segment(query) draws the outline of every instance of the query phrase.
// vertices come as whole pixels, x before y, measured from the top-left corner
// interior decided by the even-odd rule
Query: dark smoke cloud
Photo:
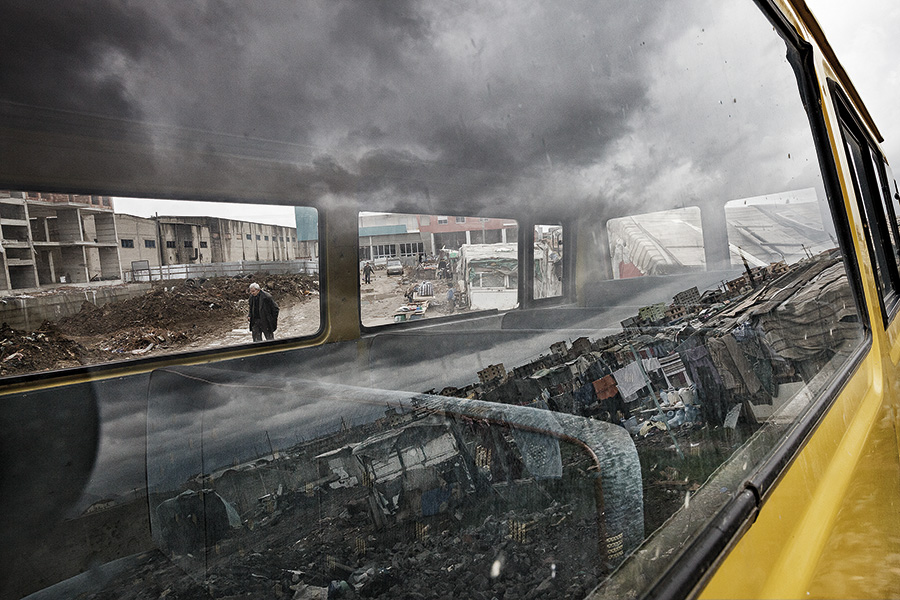
[[[797,188],[811,181],[808,127],[800,110],[772,111],[783,85],[794,86],[788,66],[777,76],[770,67],[773,59],[784,62],[784,48],[751,1],[729,7],[708,0],[621,4],[613,1],[529,2],[377,2],[342,0],[309,5],[292,2],[115,2],[53,5],[8,2],[0,30],[16,50],[1,55],[0,100],[189,128],[182,144],[209,149],[213,156],[253,155],[296,165],[295,200],[358,198],[363,208],[469,214],[547,207],[578,212],[585,204],[606,205],[614,211],[654,204],[664,207],[763,192],[760,171],[771,189]],[[216,158],[206,167],[165,163],[167,135],[156,130],[160,176],[176,168],[241,177]],[[763,166],[744,168],[748,157],[759,157]]]
[[[130,63],[138,63],[147,57],[147,50],[166,40],[168,34],[140,4],[123,2],[97,3],[74,2],[49,5],[40,2],[3,2],[0,23],[0,37],[3,41],[2,64],[0,71],[0,97],[13,102],[115,116],[136,118],[141,116],[140,107],[129,93],[122,76],[106,67],[113,61],[120,60]]]

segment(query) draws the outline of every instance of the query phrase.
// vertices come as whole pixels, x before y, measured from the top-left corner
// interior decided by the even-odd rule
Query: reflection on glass
[[[561,296],[563,292],[563,227],[559,225],[535,225],[534,232],[534,282],[533,291],[535,299]]]
[[[373,326],[425,319],[456,313],[493,309],[507,310],[518,304],[518,279],[517,222],[511,219],[364,212],[359,214],[359,241],[361,318],[363,325]]]
[[[613,274],[615,279],[657,275],[675,274],[700,269],[705,266],[703,235],[700,222],[700,210],[696,208],[684,208],[610,219],[607,226],[612,256]]]
[[[605,4],[556,2],[520,9],[489,3],[410,4],[401,12],[373,3],[334,3],[306,13],[295,5],[228,13],[230,37],[213,16],[163,15],[159,28],[181,42],[133,54],[130,83],[145,115],[236,138],[255,161],[296,165],[288,181],[328,210],[350,204],[387,212],[360,212],[358,237],[362,323],[374,326],[452,312],[512,308],[518,300],[519,272],[516,221],[459,216],[494,212],[536,224],[559,211],[578,230],[577,307],[537,309],[533,328],[504,329],[516,314],[378,334],[299,352],[266,356],[258,377],[243,380],[233,370],[154,373],[150,398],[147,463],[154,534],[161,548],[220,598],[251,591],[262,597],[341,593],[388,597],[581,597],[596,587],[614,598],[638,596],[709,523],[843,370],[863,331],[826,209],[817,156],[784,43],[753,2],[631,3],[618,13]],[[12,289],[60,277],[84,286],[95,273],[153,287],[145,302],[173,293],[194,294],[209,288],[201,277],[170,282],[146,281],[177,266],[215,268],[213,222],[233,222],[227,264],[276,264],[317,257],[315,220],[299,212],[283,226],[298,228],[284,254],[273,254],[282,234],[250,206],[237,216],[132,217],[135,226],[109,238],[107,208],[23,217],[28,199],[9,197],[2,226]],[[235,78],[236,94],[192,84],[203,74],[224,72],[234,64],[254,65],[254,77]],[[112,342],[103,352],[155,353],[160,333],[132,349]],[[212,158],[240,153],[209,134]],[[246,336],[246,315],[239,310],[225,327]],[[95,268],[80,271],[81,251],[96,253]],[[59,256],[29,258],[28,244],[39,253],[60,245]],[[215,312],[228,302],[204,300],[196,309]],[[438,214],[403,214],[418,205]],[[160,168],[175,159],[160,151]],[[252,179],[263,188],[279,178]],[[114,249],[126,263],[107,261]],[[282,375],[303,370],[305,381]]]
[[[155,371],[150,390],[148,473],[154,539],[165,554],[218,597],[231,594],[264,594],[300,585],[317,594],[337,587],[350,597],[435,597],[437,590],[463,598],[510,589],[521,598],[542,585],[587,591],[640,541],[643,533],[639,468],[633,444],[624,428],[571,415],[550,416],[543,401],[524,407],[283,379],[199,368]]]
[[[52,193],[0,191],[0,210],[3,251],[0,255],[0,285],[7,299],[1,308],[6,344],[0,358],[0,375],[12,375],[251,342],[248,326],[248,285],[255,280],[281,307],[277,338],[313,335],[319,327],[316,209],[236,204],[163,201]]]
[[[782,262],[790,264],[836,246],[836,240],[829,222],[823,220],[822,210],[827,208],[817,197],[815,189],[801,190],[726,202],[725,208],[731,264],[735,266],[765,267],[772,263]],[[824,222],[829,223],[829,232],[824,227]]]

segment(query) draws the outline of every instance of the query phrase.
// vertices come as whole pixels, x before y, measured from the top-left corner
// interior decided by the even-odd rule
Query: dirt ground
[[[79,312],[56,323],[45,322],[37,331],[29,332],[15,330],[3,324],[0,328],[0,376],[9,376],[174,353],[246,344],[253,342],[247,325],[249,277],[222,277],[209,279],[156,282],[147,294],[117,303],[98,306],[86,301]],[[274,297],[280,308],[276,339],[309,336],[319,329],[320,309],[317,277],[305,275],[268,275],[255,279]],[[395,310],[407,303],[404,294],[409,287],[424,280],[407,267],[403,276],[387,276],[384,269],[377,269],[370,284],[361,283],[362,322],[369,327],[393,323]],[[461,309],[455,308],[451,311],[447,298],[448,280],[432,280],[434,297],[421,298],[429,303],[423,318],[441,317]]]
[[[425,281],[423,276],[410,267],[405,267],[403,275],[388,276],[383,268],[376,270],[369,284],[364,284],[361,276],[361,314],[363,324],[370,327],[393,323],[395,310],[406,304],[405,293],[411,285]],[[457,307],[452,309],[447,299],[447,291],[451,280],[443,279],[431,279],[434,295],[429,298],[420,298],[428,303],[424,318],[434,318],[462,311]]]
[[[79,312],[56,323],[45,322],[36,332],[25,332],[12,329],[4,324],[0,329],[0,376],[6,376],[224,346],[251,342],[247,319],[249,305],[247,288],[251,278],[222,278],[155,282],[149,292],[139,297],[99,307],[89,302],[84,302]],[[254,279],[272,294],[280,308],[279,325],[276,337],[294,337],[314,334],[319,325],[318,279],[307,275],[268,275]]]

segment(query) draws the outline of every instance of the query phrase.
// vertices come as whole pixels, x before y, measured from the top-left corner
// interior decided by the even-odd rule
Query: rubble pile
[[[99,344],[99,349],[109,352],[120,353],[128,353],[138,355],[147,353],[155,349],[171,347],[190,340],[192,336],[186,331],[173,330],[155,327],[139,327],[134,329],[121,330],[114,333]]]
[[[304,301],[318,291],[318,280],[308,275],[260,275],[254,279],[247,277],[232,277],[162,282],[154,282],[152,289],[143,296],[101,306],[85,301],[80,311],[53,324],[46,321],[36,332],[17,331],[5,325],[0,330],[0,377],[100,363],[158,352],[178,349],[204,336],[221,334],[224,323],[232,322],[244,327],[248,306],[248,284],[257,280],[283,306]]]
[[[502,364],[490,366],[478,373],[479,381],[464,387],[443,389],[439,394],[510,404],[528,405],[607,421],[623,426],[632,436],[643,466],[674,467],[687,478],[658,477],[645,468],[645,526],[651,531],[682,505],[685,491],[698,488],[762,423],[780,424],[788,418],[778,414],[796,392],[807,385],[860,336],[849,285],[839,253],[826,251],[789,266],[781,263],[750,271],[713,297],[694,288],[675,295],[679,311],[663,310],[665,303],[639,309],[638,315],[621,322],[622,331],[593,341],[586,338],[558,342],[536,360],[508,371]]]
[[[487,516],[481,523],[461,528],[438,523],[410,532],[392,544],[379,542],[378,537],[370,533],[358,548],[363,552],[347,553],[347,541],[336,531],[348,532],[336,523],[330,523],[316,536],[304,539],[298,547],[302,574],[298,579],[307,585],[332,590],[331,597],[354,598],[437,598],[445,597],[483,599],[500,598],[581,598],[597,584],[597,576],[592,566],[597,561],[583,555],[585,546],[596,545],[596,522],[566,522],[571,513],[565,506],[555,505],[539,512],[511,511],[505,514]],[[580,541],[573,546],[573,538]]]
[[[60,325],[76,336],[91,336],[110,333],[129,328],[139,327],[192,329],[196,328],[207,329],[209,325],[220,326],[221,320],[241,315],[246,309],[250,281],[256,280],[280,303],[295,299],[304,299],[319,287],[317,280],[307,275],[266,275],[257,279],[246,277],[227,277],[159,282],[154,282],[151,290],[143,296],[99,307],[89,302],[84,303],[79,313],[61,320]]]
[[[541,510],[511,510],[482,516],[484,511],[474,510],[478,517],[460,512],[384,530],[374,527],[365,511],[366,488],[358,488],[284,493],[270,503],[262,504],[244,520],[244,527],[207,549],[204,561],[202,548],[176,554],[171,561],[157,553],[149,553],[117,577],[105,583],[105,592],[84,593],[77,598],[134,600],[161,597],[180,599],[220,598],[295,599],[429,598],[490,599],[583,598],[595,587],[603,573],[598,565],[597,519],[584,517],[570,504],[553,503]]]

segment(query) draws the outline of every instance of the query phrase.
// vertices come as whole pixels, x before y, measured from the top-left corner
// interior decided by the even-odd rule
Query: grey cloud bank
[[[0,93],[6,101],[190,129],[181,134],[221,156],[250,151],[295,164],[298,200],[355,198],[364,209],[405,211],[455,208],[457,214],[481,214],[544,207],[549,199],[575,213],[587,207],[616,212],[615,206],[659,203],[662,207],[755,195],[772,190],[813,186],[808,131],[800,105],[772,110],[772,89],[795,84],[786,61],[780,74],[761,69],[785,49],[752,2],[725,7],[713,2],[638,3],[621,12],[610,2],[372,3],[347,0],[317,5],[221,3],[105,3],[44,8],[30,3],[13,3],[2,26],[18,50],[4,53]],[[749,154],[766,155],[766,181],[742,168]],[[800,140],[790,158],[781,148],[791,135]],[[149,134],[165,154],[164,133]],[[225,135],[229,147],[217,147]]]

